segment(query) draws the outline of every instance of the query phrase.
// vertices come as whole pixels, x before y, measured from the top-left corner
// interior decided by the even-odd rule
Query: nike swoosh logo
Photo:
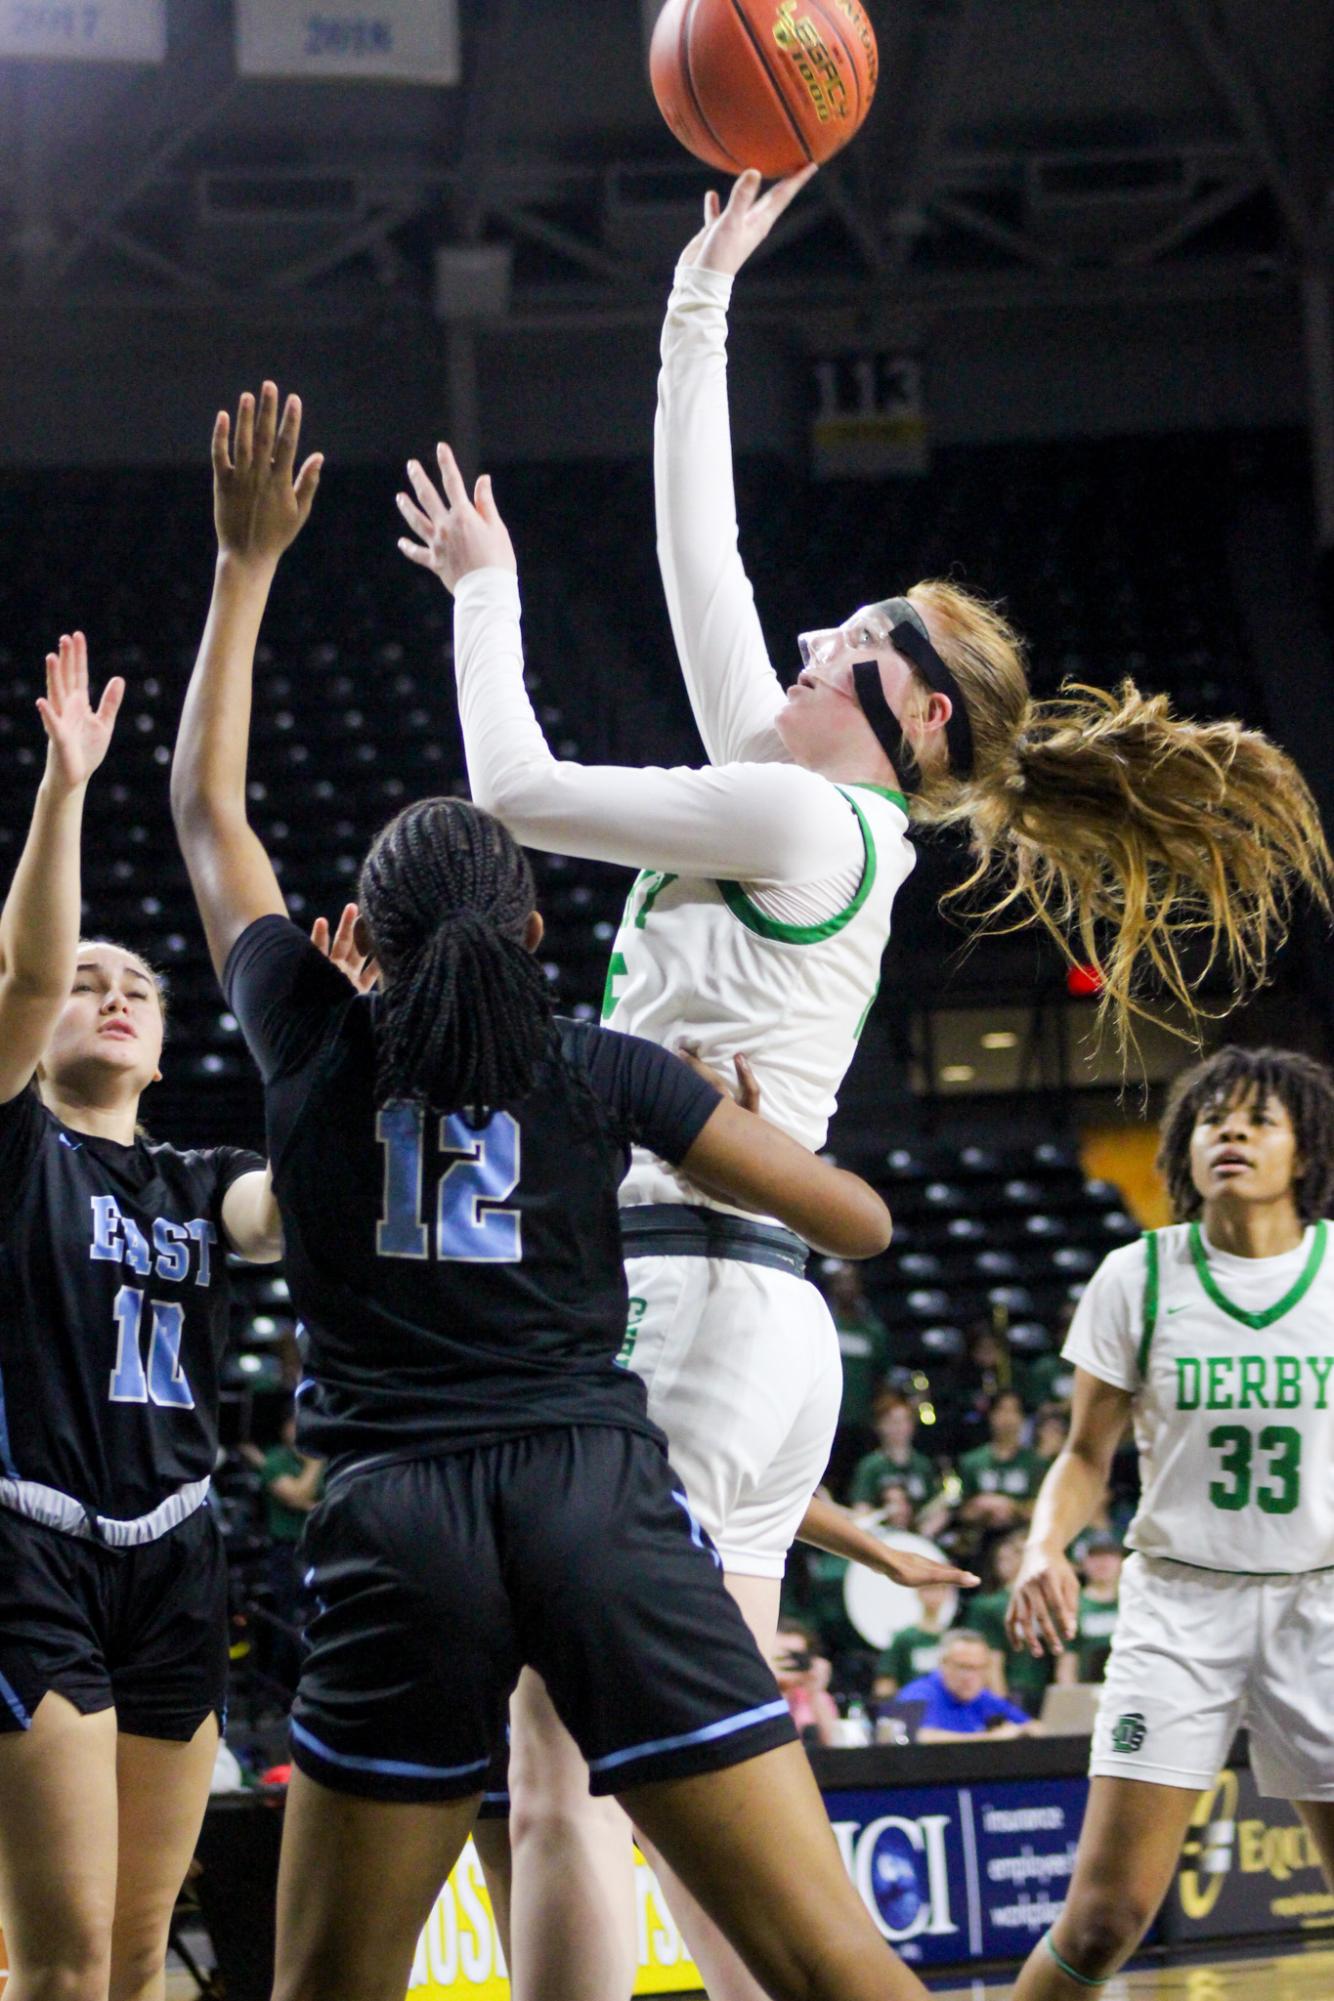
[[[1165,1317],[1170,1317],[1187,1309],[1185,1305],[1179,1305],[1177,1306],[1169,1307],[1165,1309]]]

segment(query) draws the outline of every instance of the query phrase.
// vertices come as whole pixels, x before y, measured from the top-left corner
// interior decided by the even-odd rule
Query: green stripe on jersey
[[[1146,1257],[1146,1272],[1143,1307],[1143,1327],[1137,1355],[1137,1369],[1141,1378],[1146,1377],[1149,1353],[1158,1314],[1159,1292],[1159,1248],[1157,1231],[1145,1231]]]
[[[858,804],[840,787],[858,820],[864,844],[865,860],[861,882],[855,895],[845,908],[818,924],[809,926],[791,925],[772,918],[758,908],[738,882],[719,880],[717,886],[728,908],[739,921],[755,934],[779,942],[802,945],[817,943],[836,935],[856,916],[865,903],[876,878],[877,866],[876,848],[870,827]]]
[[[866,781],[850,781],[856,789],[862,789],[872,792],[885,799],[897,807],[908,817],[910,811],[908,801],[904,793]]]
[[[1300,1303],[1314,1282],[1324,1257],[1327,1239],[1327,1226],[1324,1218],[1315,1223],[1311,1248],[1301,1274],[1287,1293],[1271,1307],[1255,1312],[1239,1307],[1225,1295],[1210,1266],[1199,1222],[1192,1222],[1189,1228],[1189,1242],[1192,1259],[1201,1284],[1212,1303],[1234,1320],[1253,1330],[1262,1330],[1271,1326]]]

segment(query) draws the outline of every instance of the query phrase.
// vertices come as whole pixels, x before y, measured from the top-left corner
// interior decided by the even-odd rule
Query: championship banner
[[[457,0],[365,0],[360,6],[347,0],[327,0],[323,6],[308,0],[237,0],[237,62],[241,74],[261,76],[374,80],[446,85],[460,81],[460,48]]]
[[[1290,1803],[1260,1796],[1249,1768],[1227,1769],[1196,1805],[1174,1882],[1162,1911],[1163,1936],[1175,1943],[1279,1933],[1319,1933],[1334,1930],[1334,1898],[1325,1883],[1314,1841]]]
[[[870,352],[815,359],[812,365],[814,392],[810,432],[812,471],[816,478],[868,477],[925,473],[930,459],[921,362],[914,354]]]
[[[411,2001],[509,2001],[508,1977],[476,1849],[470,1839],[419,1938],[409,1989]],[[703,1983],[659,1890],[652,1870],[635,1849],[635,1871],[639,1966],[635,1995],[656,1995],[702,1991]]]
[[[0,0],[0,57],[62,58],[87,61],[163,63],[166,52],[166,0]]]

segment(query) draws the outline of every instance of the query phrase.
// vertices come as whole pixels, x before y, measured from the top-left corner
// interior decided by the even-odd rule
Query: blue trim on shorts
[[[306,1748],[334,1766],[398,1777],[445,1780],[461,1777],[470,1772],[484,1770],[491,1762],[489,1756],[450,1768],[442,1768],[406,1761],[378,1759],[336,1752],[324,1744],[294,1717],[290,1722],[291,1734]]]
[[[508,1805],[510,1801],[510,1793],[508,1789],[500,1791],[489,1791],[482,1793],[483,1804],[503,1804]]]
[[[17,1480],[20,1476],[12,1458],[7,1421],[3,1374],[0,1372],[0,1473],[11,1479]]]
[[[17,1693],[4,1675],[0,1672],[0,1695],[22,1729],[27,1730],[31,1728],[32,1720],[23,1703]]]
[[[605,1771],[634,1760],[677,1750],[730,1735],[749,1727],[790,1714],[784,1697],[739,1714],[680,1735],[648,1742],[611,1753],[589,1761],[589,1770],[593,1772]]]

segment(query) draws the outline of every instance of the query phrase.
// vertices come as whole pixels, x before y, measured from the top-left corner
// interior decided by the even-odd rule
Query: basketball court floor
[[[1334,2001],[1334,1951],[1325,1946],[1278,1957],[1267,1955],[1206,1962],[1194,1961],[1148,1967],[1121,1974],[1096,1991],[1100,2001]],[[1004,1979],[994,1983],[973,1982],[934,1990],[939,2001],[1004,2001],[1011,1983]]]
[[[1119,1975],[1099,1991],[1099,2001],[1334,2001],[1334,1950],[1322,1947],[1278,1957],[1269,1955],[1230,1959],[1225,1961],[1179,1963],[1144,1968]],[[1011,1984],[1009,1977],[994,1981],[977,1981],[933,1989],[938,2001],[1005,2001]],[[183,1970],[173,1970],[167,1981],[167,2001],[198,2001],[198,1988]]]

